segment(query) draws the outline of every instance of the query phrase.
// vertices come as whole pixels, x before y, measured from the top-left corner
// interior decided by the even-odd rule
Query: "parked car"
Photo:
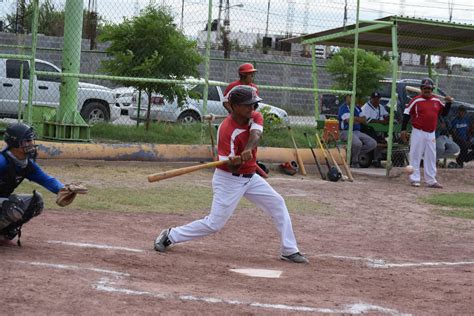
[[[128,111],[132,102],[132,98],[135,90],[135,88],[131,87],[121,87],[113,89],[113,93],[116,100],[116,106],[120,107],[121,113],[119,114],[124,115],[128,115]]]
[[[152,104],[150,111],[150,116],[152,120],[158,120],[162,121],[192,123],[191,122],[201,121],[204,114],[203,103],[203,98],[195,99],[187,97],[184,104],[180,107],[175,99],[173,102],[167,102],[163,97],[158,94],[154,94],[151,99]],[[216,115],[227,115],[227,112],[223,106],[224,95],[220,86],[209,86],[208,92],[207,113],[212,113]],[[129,117],[133,120],[137,120],[138,117],[142,120],[146,119],[146,114],[148,102],[148,98],[146,94],[142,94],[140,109],[140,114],[138,115],[137,94],[135,92],[129,111]],[[263,103],[259,103],[258,111],[262,110],[265,106],[269,108],[268,114],[280,119],[286,124],[290,122],[287,112],[280,108]],[[203,96],[204,85],[188,85],[189,92],[193,95]]]
[[[420,84],[420,79],[402,79],[397,81],[397,88],[396,88],[398,96],[395,118],[400,121],[405,107],[413,97],[419,93],[407,91],[406,87],[409,86],[419,88]],[[391,79],[385,79],[380,81],[379,91],[381,95],[381,104],[387,107],[391,97]],[[453,102],[449,115],[450,119],[455,117],[458,107],[462,105],[466,108],[468,116],[474,117],[474,105],[455,99]],[[442,96],[446,96],[447,94],[442,88],[438,87],[435,93]]]
[[[23,65],[22,100],[22,104],[26,107],[28,95],[28,90],[30,70],[30,65],[29,61],[21,61],[13,59],[0,59],[0,117],[7,118],[16,118],[18,114],[18,107],[20,92],[20,66]],[[120,108],[116,106],[114,96],[111,89],[104,86],[81,82],[79,82],[78,96],[77,101],[77,109],[86,122],[93,123],[104,121],[113,121],[120,117]],[[33,95],[33,105],[58,107],[60,99],[60,90],[61,81],[60,77],[54,77],[37,75],[35,79]],[[51,63],[38,59],[34,61],[36,71],[60,72],[60,69]]]

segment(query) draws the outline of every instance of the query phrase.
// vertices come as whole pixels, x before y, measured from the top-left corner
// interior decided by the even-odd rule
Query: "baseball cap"
[[[381,98],[381,96],[379,92],[375,91],[371,94],[371,98]]]
[[[256,90],[256,89],[250,86],[246,85],[241,85],[233,88],[231,90],[228,95],[228,99],[231,104],[233,104],[252,105],[261,101],[263,100],[257,95]]]

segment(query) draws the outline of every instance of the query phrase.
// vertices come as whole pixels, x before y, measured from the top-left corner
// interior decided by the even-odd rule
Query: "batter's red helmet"
[[[428,87],[429,88],[434,89],[434,83],[432,79],[430,78],[425,78],[421,80],[421,83],[420,88]]]
[[[241,65],[240,64],[239,71],[238,69],[239,74],[247,74],[257,72],[257,69],[254,68],[253,64],[249,63],[245,63]]]

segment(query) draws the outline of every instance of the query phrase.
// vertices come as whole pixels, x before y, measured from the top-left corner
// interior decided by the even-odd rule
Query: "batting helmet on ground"
[[[240,64],[239,71],[238,69],[239,74],[247,74],[257,72],[257,69],[254,68],[253,64],[249,63],[245,63],[241,65]]]
[[[328,172],[327,175],[327,177],[330,181],[335,182],[336,182],[342,178],[342,174],[340,173],[336,167],[331,167]]]

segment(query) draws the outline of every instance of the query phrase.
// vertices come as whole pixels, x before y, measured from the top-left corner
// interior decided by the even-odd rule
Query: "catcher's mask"
[[[342,174],[338,171],[336,167],[331,167],[327,173],[327,177],[329,180],[330,181],[335,182],[339,181],[342,177]]]
[[[35,144],[36,134],[33,128],[23,123],[15,123],[8,126],[4,134],[4,139],[9,149],[10,148],[21,148],[26,155],[32,158],[36,157],[37,151],[37,147]]]

